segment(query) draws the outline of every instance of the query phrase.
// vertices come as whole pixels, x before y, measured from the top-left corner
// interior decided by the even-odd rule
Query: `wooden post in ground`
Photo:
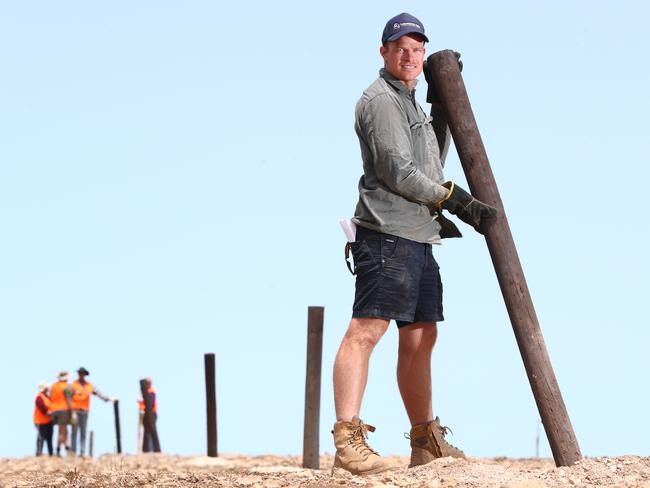
[[[143,424],[144,426],[143,452],[150,452],[150,443],[153,443],[153,452],[161,452],[160,445],[155,422],[152,401],[151,397],[148,391],[148,382],[145,378],[140,381],[141,394],[145,404],[145,411]]]
[[[144,427],[143,414],[142,414],[139,409],[138,414],[137,435],[136,454],[140,454],[142,452],[143,442],[142,440]]]
[[[94,431],[90,431],[89,436],[89,457],[91,458],[93,457],[93,453],[94,435]]]
[[[303,454],[303,468],[319,469],[319,434],[321,379],[322,347],[324,307],[308,307],[308,323],[307,346],[305,401]]]
[[[120,454],[122,453],[121,440],[120,417],[119,416],[119,402],[120,401],[116,400],[113,402],[114,410],[115,428],[117,453]]]
[[[215,367],[215,353],[207,353],[204,355],[205,373],[206,399],[207,431],[207,455],[210,457],[218,457],[217,442],[217,428],[216,405],[216,390]]]
[[[557,466],[570,466],[582,457],[547,351],[499,193],[471,107],[455,54],[450,49],[432,54],[427,60],[428,73],[444,109],[458,154],[472,194],[480,200],[498,209],[499,214],[485,226],[485,236],[501,290],[529,380]]]

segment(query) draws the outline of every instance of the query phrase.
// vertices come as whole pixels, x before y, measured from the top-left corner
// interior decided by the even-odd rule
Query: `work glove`
[[[456,225],[450,220],[445,217],[442,212],[442,209],[436,207],[430,209],[431,215],[435,217],[436,221],[440,224],[440,229],[439,234],[441,239],[452,238],[461,238],[462,234]]]
[[[434,84],[429,71],[427,60],[425,59],[423,69],[426,81],[428,86],[427,91],[427,96],[426,101],[433,105],[441,103]],[[463,63],[460,58],[461,54],[458,52],[454,51],[458,61],[459,70],[462,72],[463,67]]]
[[[497,213],[497,209],[486,204],[476,199],[469,193],[450,181],[441,185],[449,190],[449,193],[444,199],[437,203],[437,206],[450,212],[472,227],[478,232],[483,234],[481,227],[482,222],[486,219],[494,217]]]

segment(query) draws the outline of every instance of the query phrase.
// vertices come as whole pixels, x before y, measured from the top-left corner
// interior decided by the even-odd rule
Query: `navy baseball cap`
[[[420,35],[424,38],[425,42],[430,42],[425,33],[424,25],[415,17],[405,12],[399,14],[392,18],[387,22],[382,35],[382,44],[388,41],[394,41],[407,34],[415,33]]]

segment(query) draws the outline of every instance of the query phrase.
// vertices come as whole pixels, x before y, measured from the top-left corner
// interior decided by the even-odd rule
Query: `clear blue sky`
[[[502,197],[558,380],[584,455],[649,454],[648,383],[649,364],[647,184],[650,174],[648,126],[650,71],[647,3],[639,1],[459,2],[225,2],[192,1],[0,2],[0,364],[3,374],[1,456],[31,455],[36,435],[30,420],[38,381],[85,365],[98,388],[121,399],[124,450],[134,453],[138,380],[150,374],[159,393],[162,450],[185,454],[205,452],[203,353],[216,352],[220,452],[301,453],[307,306],[325,305],[321,451],[333,451],[329,432],[334,419],[330,367],[350,315],[354,285],[342,259],[344,239],[336,221],[353,213],[361,165],[353,121],[354,103],[382,66],[378,52],[384,21],[405,9],[423,20],[431,41],[428,52],[451,48],[463,53],[465,82]],[[466,237],[435,249],[445,284],[445,316],[433,361],[435,411],[454,432],[450,440],[474,456],[533,456],[538,415],[483,238],[467,230]],[[362,417],[379,428],[370,441],[381,453],[408,453],[408,425],[395,384],[396,331],[393,326],[374,353]],[[98,453],[114,450],[111,407],[94,398],[90,420]],[[447,161],[447,178],[466,183],[454,151]],[[540,453],[551,455],[544,438]]]

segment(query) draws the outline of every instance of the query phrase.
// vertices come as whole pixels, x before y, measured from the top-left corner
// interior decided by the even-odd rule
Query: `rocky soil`
[[[321,470],[302,469],[300,456],[260,456],[250,457],[232,454],[226,454],[216,458],[181,456],[162,454],[139,455],[106,455],[93,459],[66,459],[42,457],[0,459],[0,487],[219,487],[271,488],[290,487],[350,487],[475,488],[614,487],[618,488],[629,487],[650,488],[650,457],[633,456],[588,458],[570,467],[556,468],[550,459],[471,458],[466,460],[444,458],[424,466],[406,470],[408,458],[395,458],[404,465],[404,469],[364,477],[354,476],[342,470],[331,470],[333,459],[331,455],[321,456]]]

